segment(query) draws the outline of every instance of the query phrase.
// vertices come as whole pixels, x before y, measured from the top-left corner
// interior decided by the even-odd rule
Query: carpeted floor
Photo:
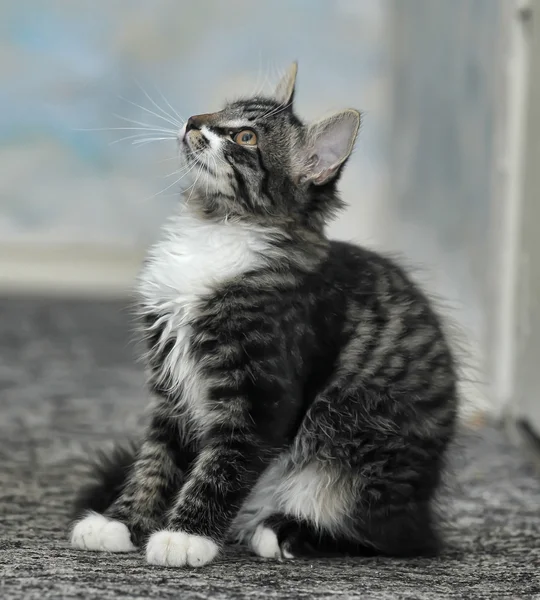
[[[449,514],[447,530],[448,550],[437,560],[353,559],[276,563],[231,551],[217,563],[199,570],[174,570],[146,566],[141,555],[105,555],[72,551],[67,541],[67,519],[69,503],[83,476],[82,459],[113,439],[138,429],[146,399],[140,367],[136,365],[129,332],[129,314],[119,304],[17,300],[0,300],[0,599],[109,598],[247,599],[324,598],[346,599],[511,598],[540,598],[540,481],[519,450],[511,446],[500,432],[492,428],[462,435],[454,458],[455,472],[452,492],[446,495]]]

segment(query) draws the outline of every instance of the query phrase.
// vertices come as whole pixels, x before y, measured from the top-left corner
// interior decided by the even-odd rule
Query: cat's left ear
[[[335,177],[352,152],[361,121],[360,111],[349,109],[335,114],[330,117],[312,124],[308,129],[303,153],[304,157],[300,175],[300,181],[309,181],[316,185],[323,185]]]
[[[277,101],[283,106],[287,106],[292,104],[294,97],[296,76],[297,76],[298,65],[296,61],[291,64],[291,65],[278,84],[274,95]]]

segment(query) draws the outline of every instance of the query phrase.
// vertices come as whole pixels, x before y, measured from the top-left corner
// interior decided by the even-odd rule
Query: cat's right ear
[[[277,101],[283,106],[288,106],[292,104],[294,97],[295,85],[298,67],[296,60],[289,68],[278,84],[274,95]]]

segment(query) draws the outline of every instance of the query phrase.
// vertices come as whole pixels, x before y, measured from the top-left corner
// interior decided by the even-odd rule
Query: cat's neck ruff
[[[152,247],[139,281],[138,290],[147,309],[172,303],[185,304],[210,293],[218,286],[247,272],[264,266],[272,252],[272,230],[233,220],[218,221],[205,219],[184,204],[165,224],[160,241]]]

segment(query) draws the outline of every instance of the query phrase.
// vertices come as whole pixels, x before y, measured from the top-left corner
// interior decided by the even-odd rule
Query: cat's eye
[[[255,146],[257,143],[257,137],[254,131],[246,129],[233,134],[232,138],[234,142],[240,145],[251,146]]]

